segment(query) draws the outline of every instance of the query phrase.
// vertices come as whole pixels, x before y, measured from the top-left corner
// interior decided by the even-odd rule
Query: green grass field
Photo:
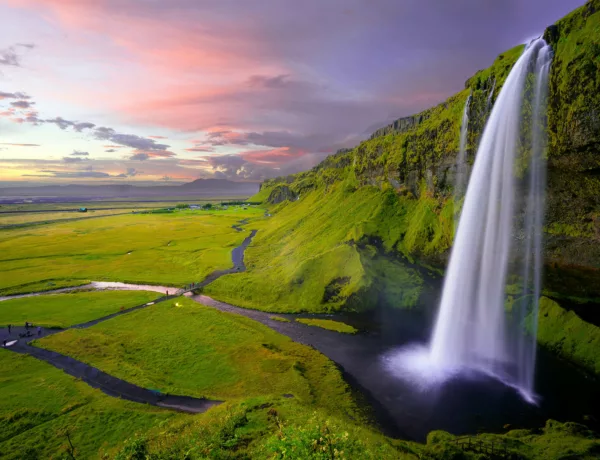
[[[89,211],[85,213],[75,212],[53,212],[0,214],[0,227],[31,224],[50,223],[56,221],[72,219],[83,219],[111,215],[126,214],[131,213],[131,210],[123,209],[117,209],[113,210],[107,210]]]
[[[233,208],[227,211],[184,211],[166,214],[127,215],[58,223],[49,225],[0,231],[0,295],[10,292],[21,291],[30,292],[30,287],[51,282],[59,285],[62,280],[101,280],[177,286],[200,281],[213,270],[231,268],[231,250],[242,242],[249,232],[238,232],[230,227],[241,219],[262,216],[264,211],[258,208],[243,209]]]
[[[185,419],[190,416],[166,410],[109,397],[53,367],[34,358],[0,349],[0,446],[0,456],[4,459],[22,460],[27,459],[67,458],[67,431],[75,448],[75,458],[98,458],[100,450],[113,448],[121,443],[135,432],[144,432],[170,419]]]
[[[330,320],[324,319],[320,319],[298,318],[296,321],[306,325],[318,327],[325,329],[331,330],[337,332],[350,334],[354,334],[358,331],[353,327],[340,321]]]
[[[98,291],[94,292],[74,292],[13,299],[0,302],[0,327],[9,324],[20,326],[27,321],[37,326],[62,328],[100,318],[123,309],[129,308],[149,302],[160,296],[156,292],[136,291]]]
[[[424,209],[413,222],[406,218],[417,205],[414,200],[401,201],[375,187],[365,187],[350,192],[345,184],[338,184],[327,191],[321,189],[308,193],[298,201],[282,203],[269,209],[273,216],[252,225],[260,230],[246,252],[245,260],[248,272],[224,276],[206,287],[205,291],[208,295],[239,306],[274,312],[304,312],[317,313],[334,311],[346,308],[359,310],[373,307],[377,298],[386,299],[390,306],[410,308],[417,304],[423,283],[417,271],[397,260],[374,257],[374,247],[368,245],[364,250],[356,246],[365,235],[380,236],[389,249],[403,242],[402,234],[412,234],[411,245],[424,244],[418,229],[430,224],[437,215],[425,198],[419,205]],[[403,226],[393,225],[390,215],[403,214]],[[438,228],[439,240],[444,239],[444,229]],[[374,289],[376,296],[368,293]]]
[[[225,313],[199,304],[187,298],[180,298],[120,316],[83,330],[73,329],[36,341],[37,345],[63,353],[94,366],[110,374],[143,387],[157,389],[165,393],[179,394],[231,401],[253,397],[292,394],[297,401],[329,409],[333,413],[353,413],[357,410],[348,387],[334,364],[324,356],[310,348],[296,343],[261,324],[242,316]]]
[[[77,209],[81,207],[85,207],[89,209],[107,208],[116,209],[120,208],[133,209],[152,209],[168,207],[172,207],[179,203],[194,204],[214,203],[216,204],[225,201],[235,201],[245,199],[240,197],[213,197],[195,198],[187,196],[185,197],[150,197],[147,199],[115,198],[104,200],[82,200],[67,202],[43,203],[0,204],[0,213],[8,211],[18,211],[22,212],[33,211],[56,211]]]

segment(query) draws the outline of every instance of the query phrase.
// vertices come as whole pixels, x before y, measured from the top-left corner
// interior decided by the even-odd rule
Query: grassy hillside
[[[294,401],[281,398],[256,398],[240,403],[222,405],[197,418],[165,423],[162,427],[131,438],[119,449],[114,449],[114,458],[120,460],[185,458],[189,459],[220,458],[259,458],[300,460],[315,459],[367,459],[411,460],[422,459],[437,460],[450,459],[477,460],[483,458],[480,454],[459,448],[455,442],[456,436],[440,431],[430,432],[426,444],[390,439],[354,421],[318,410],[311,411]],[[490,447],[493,442],[496,449],[506,447],[507,452],[522,460],[595,459],[600,449],[600,441],[585,426],[574,423],[560,423],[550,419],[542,430],[511,430],[504,434],[480,434],[472,438],[472,442]]]
[[[414,116],[397,120],[354,148],[343,150],[329,157],[310,171],[265,181],[254,199],[270,204],[270,224],[261,229],[247,253],[248,272],[225,277],[206,288],[211,295],[238,305],[274,311],[302,311],[323,312],[341,309],[366,309],[378,302],[397,307],[416,307],[428,289],[429,272],[443,270],[453,238],[455,207],[452,190],[462,113],[467,97],[471,94],[467,162],[473,162],[478,142],[491,107],[513,65],[523,50],[522,44],[500,55],[489,68],[478,72],[466,82],[464,89],[437,106]],[[592,0],[547,30],[546,35],[555,52],[551,75],[548,115],[549,160],[545,259],[548,263],[545,286],[548,290],[581,297],[600,297],[600,179],[599,171],[600,124],[592,122],[600,111],[599,86],[600,0]],[[524,158],[529,152],[525,143],[519,151]]]
[[[95,458],[101,449],[110,449],[122,443],[134,432],[149,430],[168,420],[176,418],[184,420],[190,416],[166,410],[125,401],[110,397],[53,367],[28,356],[20,355],[0,349],[0,367],[2,371],[0,378],[0,456],[4,459],[19,460],[28,459],[69,458],[67,432],[75,449],[75,458]]]
[[[448,208],[439,208],[433,199],[425,197],[418,201],[398,196],[392,191],[367,186],[354,189],[349,180],[331,185],[327,191],[323,186],[309,192],[298,201],[282,204],[272,209],[273,217],[267,218],[246,253],[245,260],[249,271],[220,278],[205,289],[206,293],[238,305],[272,311],[301,312],[325,312],[342,308],[363,309],[371,307],[380,299],[399,307],[413,307],[417,305],[423,286],[423,280],[418,269],[399,257],[417,247],[426,252],[431,251],[439,245],[448,247],[451,239],[451,219],[440,225],[437,212],[447,212]],[[394,221],[401,222],[403,226],[395,226]],[[394,253],[397,257],[389,257],[385,254]]]

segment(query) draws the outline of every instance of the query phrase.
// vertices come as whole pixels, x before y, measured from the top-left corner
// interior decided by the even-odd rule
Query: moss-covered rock
[[[538,336],[538,342],[564,358],[577,364],[591,372],[600,375],[600,328],[584,321],[574,312],[565,310],[556,302],[546,297],[541,297],[539,307]]]

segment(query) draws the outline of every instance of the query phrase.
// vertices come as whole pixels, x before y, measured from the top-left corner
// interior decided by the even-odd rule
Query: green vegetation
[[[27,291],[30,287],[49,282],[60,284],[62,280],[102,280],[178,286],[201,280],[213,270],[231,268],[231,250],[242,242],[247,234],[230,228],[239,220],[242,211],[234,210],[207,212],[183,211],[167,215],[130,215],[81,220],[44,226],[0,231],[0,294],[23,290]],[[262,211],[254,208],[244,212],[244,217],[262,216]]]
[[[37,282],[27,283],[20,285],[7,288],[1,290],[1,295],[9,295],[26,294],[39,292],[50,291],[58,289],[82,286],[89,284],[90,280],[81,279],[73,280],[75,279],[64,278],[66,279],[54,280],[44,280]]]
[[[284,317],[279,316],[275,315],[272,315],[268,317],[272,320],[273,320],[281,322],[291,322],[290,320]]]
[[[594,373],[600,375],[600,328],[584,321],[574,312],[565,310],[557,302],[542,296],[539,306],[538,342],[567,359],[574,362]]]
[[[117,451],[114,458],[120,460],[146,458],[155,460],[177,458],[201,459],[208,458],[265,458],[302,460],[309,459],[428,459],[432,460],[451,459],[477,460],[483,458],[481,454],[459,448],[454,441],[458,437],[442,431],[435,431],[429,434],[426,445],[387,438],[369,428],[345,418],[331,415],[319,410],[312,410],[294,401],[281,398],[254,398],[240,403],[224,404],[199,417],[168,422],[162,427],[131,438]],[[550,419],[541,431],[512,430],[504,434],[480,434],[472,438],[473,443],[493,443],[496,447],[505,445],[508,451],[525,460],[543,460],[569,458],[595,459],[600,448],[600,441],[585,426],[573,423],[560,423]]]
[[[358,412],[347,385],[334,364],[318,352],[295,342],[252,320],[203,306],[187,298],[173,300],[111,319],[87,329],[73,329],[41,339],[36,344],[71,356],[117,377],[146,388],[154,388],[166,393],[187,395],[228,401],[258,396],[291,394],[300,402],[328,409],[332,414],[343,413],[354,414]]]
[[[52,223],[63,220],[76,219],[85,219],[93,217],[108,216],[113,215],[126,214],[131,212],[131,210],[126,209],[116,210],[109,210],[89,211],[87,214],[83,215],[77,212],[68,212],[26,213],[4,214],[0,214],[0,228],[6,227],[19,226],[47,223]]]
[[[328,192],[321,188],[307,193],[300,201],[282,203],[272,210],[274,216],[252,226],[260,229],[245,254],[246,272],[223,277],[205,287],[205,293],[236,305],[275,312],[330,312],[343,308],[361,310],[372,307],[379,298],[391,306],[409,308],[417,305],[423,282],[418,270],[400,257],[407,244],[402,238],[407,233],[411,234],[410,246],[429,250],[432,244],[449,246],[451,239],[451,223],[435,226],[433,242],[421,235],[417,227],[423,226],[423,221],[447,210],[426,207],[429,198],[425,197],[419,202],[373,187],[363,187],[353,192],[346,191],[345,184],[333,184]],[[412,213],[417,205],[424,209],[416,218]],[[388,252],[397,257],[385,257]],[[400,215],[403,220],[394,221]]]
[[[159,213],[91,219],[0,231],[0,294],[55,288],[95,280],[126,281],[174,286],[202,280],[212,270],[231,267],[230,251],[248,235],[230,228],[241,218],[250,218],[250,228],[259,230],[245,256],[248,271],[222,277],[205,288],[207,294],[237,305],[276,312],[363,311],[378,305],[416,309],[429,287],[428,280],[443,266],[452,242],[456,207],[452,197],[453,170],[465,100],[471,95],[467,156],[471,163],[489,112],[488,98],[495,99],[523,46],[508,50],[466,82],[465,88],[439,105],[377,131],[372,138],[329,157],[310,171],[266,181],[252,201],[268,203],[270,218],[263,217],[264,209],[233,207],[225,212],[209,202],[198,212],[173,203],[151,204]],[[18,459],[66,455],[66,430],[70,431],[79,458],[93,456],[99,449],[118,459],[215,458],[481,458],[456,446],[454,435],[438,431],[430,434],[425,445],[387,439],[366,425],[367,419],[334,364],[316,351],[298,344],[247,318],[219,312],[182,298],[118,317],[84,330],[70,330],[36,341],[36,345],[65,353],[133,383],[165,392],[221,399],[226,403],[194,417],[111,399],[45,364],[0,350],[0,451]],[[597,262],[600,258],[600,216],[597,199],[600,194],[600,132],[597,121],[600,103],[600,0],[592,0],[547,30],[545,36],[554,49],[548,112],[549,153],[547,243],[545,258],[549,263],[547,291],[565,297],[600,297],[597,286]],[[512,430],[505,434],[478,434],[477,440],[499,442],[526,459],[597,458],[600,442],[582,425],[549,421],[542,431]],[[542,344],[594,373],[600,373],[600,330],[546,297],[541,300],[538,338]],[[36,299],[0,303],[0,315],[53,325],[70,324],[113,312],[120,302],[89,301],[93,293],[65,294],[41,306]],[[351,332],[349,326],[323,320],[299,320],[305,323]],[[12,222],[32,223],[29,217],[13,216]],[[580,284],[585,292],[570,290]],[[136,436],[123,443],[124,434]]]
[[[157,298],[158,294],[154,292],[136,291],[105,291],[75,292],[60,294],[44,295],[8,300],[0,302],[0,325],[4,326],[8,324],[21,325],[27,321],[37,326],[62,328],[96,319],[116,312],[149,302]]]
[[[269,204],[269,226],[261,230],[247,253],[248,272],[222,278],[206,289],[210,295],[240,306],[280,312],[322,312],[369,309],[377,302],[391,306],[409,308],[417,306],[428,285],[424,272],[437,272],[445,265],[453,237],[455,206],[452,199],[453,170],[465,100],[471,94],[467,157],[471,163],[489,113],[488,98],[494,101],[514,63],[524,48],[520,45],[501,54],[489,68],[478,72],[466,82],[465,89],[433,108],[395,122],[352,149],[340,150],[309,171],[265,181],[252,200]],[[596,203],[600,192],[600,161],[597,152],[600,136],[596,119],[600,104],[600,59],[600,0],[592,0],[549,29],[546,34],[555,51],[554,63],[551,68],[548,129],[550,138],[548,212],[545,258],[554,268],[545,288],[562,294],[583,297],[600,297],[595,269],[600,258],[600,214]],[[528,145],[519,147],[524,159],[528,151]]]
[[[351,334],[355,334],[358,330],[351,326],[347,324],[340,321],[331,320],[323,319],[319,319],[299,318],[295,321],[311,326],[314,326],[338,332],[343,333]]]
[[[600,451],[600,442],[594,433],[582,425],[570,422],[562,423],[552,420],[548,420],[544,428],[536,431],[521,429],[509,431],[504,435],[488,434],[480,434],[473,437],[473,442],[494,443],[506,446],[507,450],[520,458],[532,460],[565,459],[569,458],[587,460],[595,459]],[[421,458],[434,459],[476,459],[485,458],[476,453],[464,452],[451,441],[459,437],[442,431],[434,431],[429,434],[426,447]]]
[[[131,438],[114,455],[115,460],[130,460],[144,458],[155,460],[181,458],[195,459],[214,458],[284,458],[301,460],[333,458],[348,459],[416,459],[420,446],[413,443],[391,440],[372,430],[344,417],[332,416],[321,410],[308,408],[291,398],[254,398],[238,403],[226,403],[213,409],[204,415],[183,421],[177,420],[167,423],[163,427]]]
[[[187,420],[189,416],[165,410],[112,398],[53,367],[31,357],[0,349],[0,367],[2,371],[0,378],[0,454],[2,458],[16,460],[43,458],[69,458],[67,432],[75,449],[75,458],[94,458],[100,450],[113,448],[124,441],[133,432],[146,431],[171,419]]]

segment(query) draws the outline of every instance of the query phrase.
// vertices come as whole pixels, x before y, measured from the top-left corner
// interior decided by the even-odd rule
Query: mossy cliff
[[[423,302],[423,295],[431,293],[431,280],[444,269],[452,242],[454,229],[452,187],[462,114],[470,94],[467,160],[472,164],[486,120],[507,76],[524,48],[520,45],[498,56],[489,68],[479,71],[465,83],[465,88],[439,105],[380,129],[353,149],[347,149],[330,156],[310,171],[265,181],[255,199],[271,203],[270,216],[247,252],[248,272],[222,278],[208,288],[212,294],[244,306],[279,311],[327,311],[341,309],[366,309],[382,303],[401,307],[413,307]],[[549,165],[545,257],[547,263],[545,289],[564,295],[586,297],[600,297],[600,97],[600,0],[593,0],[547,29],[545,36],[555,51],[551,69],[548,110]],[[520,154],[527,155],[527,146],[522,144]]]

